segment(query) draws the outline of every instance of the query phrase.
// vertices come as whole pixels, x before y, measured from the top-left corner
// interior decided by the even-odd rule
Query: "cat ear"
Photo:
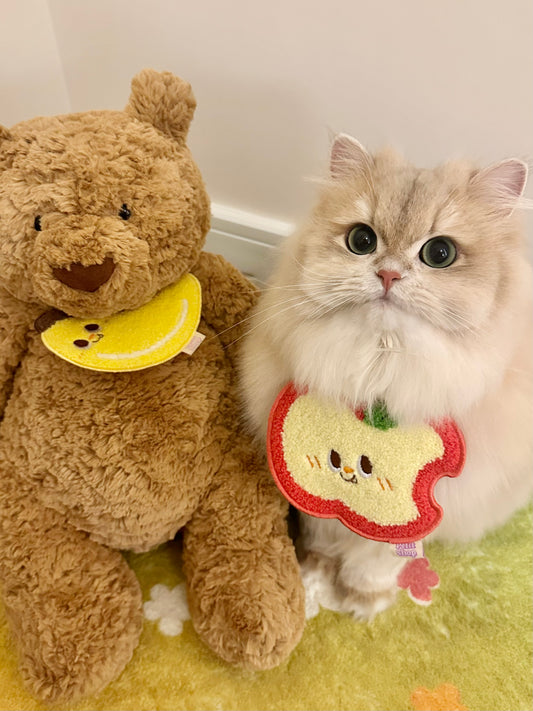
[[[330,170],[331,176],[335,179],[340,179],[351,176],[369,168],[372,163],[372,158],[360,142],[348,135],[341,133],[334,138],[331,150],[330,159]]]
[[[519,204],[526,185],[528,173],[528,167],[526,163],[514,158],[505,160],[497,164],[476,172],[471,179],[471,184],[480,196],[488,202],[495,211],[505,216],[510,215]]]

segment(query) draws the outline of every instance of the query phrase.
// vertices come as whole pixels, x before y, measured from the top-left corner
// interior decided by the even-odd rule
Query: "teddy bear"
[[[0,591],[27,685],[36,697],[55,703],[99,692],[123,670],[137,645],[142,623],[141,587],[121,551],[145,552],[180,535],[191,617],[197,634],[225,661],[253,670],[270,669],[287,657],[300,638],[304,623],[304,594],[295,553],[287,528],[287,507],[270,476],[264,457],[242,424],[235,364],[246,315],[256,300],[256,288],[222,257],[202,251],[210,217],[209,197],[185,139],[196,104],[189,84],[171,73],[145,69],[132,80],[130,100],[123,111],[93,111],[32,119],[0,131]],[[186,277],[192,279],[201,298],[195,334],[202,342],[191,351],[182,350],[146,368],[89,368],[50,349],[43,336],[58,324],[85,323],[86,334],[68,347],[97,348],[101,324],[125,313],[130,318]]]

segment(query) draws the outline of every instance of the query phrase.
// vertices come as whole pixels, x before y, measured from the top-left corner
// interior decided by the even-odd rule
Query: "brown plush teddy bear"
[[[192,620],[199,635],[224,659],[250,669],[268,669],[289,655],[304,627],[303,592],[294,551],[286,529],[286,508],[249,436],[241,429],[232,344],[241,334],[239,324],[256,299],[252,284],[220,257],[200,251],[209,227],[209,204],[202,180],[185,142],[195,103],[189,84],[171,74],[145,70],[133,79],[131,99],[124,111],[96,111],[30,120],[0,131],[0,404],[3,417],[0,427],[0,578],[4,603],[20,655],[21,672],[33,693],[45,700],[71,699],[100,690],[120,673],[136,647],[142,623],[140,586],[118,549],[145,551],[171,538],[183,527],[183,556]],[[202,307],[198,330],[206,338],[192,355],[182,352],[154,367],[102,373],[67,361],[47,348],[40,332],[68,319],[89,319],[86,338],[75,339],[82,348],[101,336],[98,322],[124,311],[130,317],[187,274],[193,274],[201,287]]]

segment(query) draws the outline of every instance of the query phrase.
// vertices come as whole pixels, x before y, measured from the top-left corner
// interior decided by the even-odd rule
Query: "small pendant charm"
[[[432,597],[431,590],[439,587],[440,579],[437,573],[430,568],[429,560],[423,556],[409,561],[404,567],[398,576],[397,583],[399,587],[406,590],[409,596],[415,603],[426,607],[432,603]]]

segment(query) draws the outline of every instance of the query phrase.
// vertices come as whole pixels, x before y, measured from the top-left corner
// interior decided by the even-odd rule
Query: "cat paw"
[[[333,558],[313,551],[307,553],[300,562],[302,577],[306,591],[306,617],[314,616],[320,607],[340,612],[350,613],[358,620],[369,620],[395,603],[398,589],[397,576],[403,565],[403,561],[395,562],[386,569],[347,566],[338,558]]]
[[[342,599],[337,593],[335,583],[338,565],[336,561],[320,554],[310,553],[300,563],[300,570],[305,592],[305,618],[309,619],[317,615],[322,608],[340,612],[342,608]]]
[[[385,568],[377,565],[375,569],[366,567],[358,568],[339,566],[335,580],[335,587],[338,595],[341,600],[341,609],[352,614],[356,619],[371,620],[378,614],[386,610],[395,603],[398,590],[397,577],[405,562],[399,559]]]
[[[359,590],[355,588],[346,586],[337,580],[336,587],[338,594],[341,599],[341,611],[351,613],[357,620],[371,620],[378,614],[386,610],[395,603],[397,592],[397,588],[396,584],[387,589],[371,591]]]

